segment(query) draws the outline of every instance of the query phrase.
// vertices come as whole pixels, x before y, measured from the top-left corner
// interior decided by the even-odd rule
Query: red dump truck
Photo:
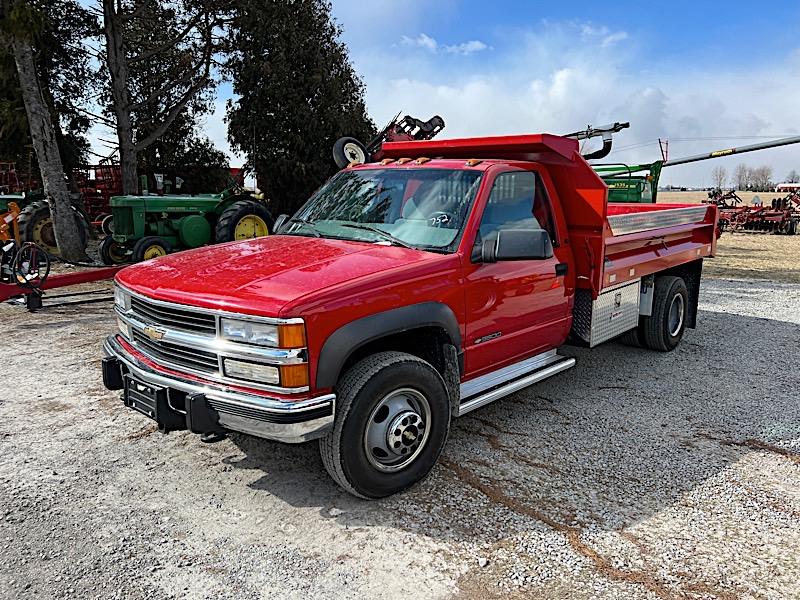
[[[348,166],[332,178],[291,218],[280,218],[280,233],[269,237],[208,247],[159,258],[126,268],[116,276],[115,301],[119,330],[104,342],[103,377],[107,388],[121,391],[125,405],[155,420],[163,431],[183,429],[209,437],[234,431],[293,444],[318,438],[323,464],[332,478],[350,493],[367,498],[385,497],[416,483],[431,470],[444,446],[452,419],[574,366],[576,360],[557,353],[566,340],[592,347],[620,336],[651,350],[670,351],[678,345],[686,328],[695,328],[702,261],[715,253],[717,209],[714,205],[608,204],[606,186],[579,153],[577,140],[551,135],[530,135],[385,143],[381,162]]]

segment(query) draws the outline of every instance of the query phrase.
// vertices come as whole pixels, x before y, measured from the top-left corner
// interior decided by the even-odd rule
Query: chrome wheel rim
[[[405,468],[415,461],[425,447],[429,437],[431,414],[430,406],[426,397],[418,391],[410,388],[403,388],[391,392],[379,401],[370,415],[364,434],[364,448],[370,464],[378,470],[384,472],[395,472]]]
[[[682,295],[676,294],[673,298],[670,305],[668,321],[669,331],[671,337],[674,337],[678,335],[683,325],[684,317],[684,300]]]

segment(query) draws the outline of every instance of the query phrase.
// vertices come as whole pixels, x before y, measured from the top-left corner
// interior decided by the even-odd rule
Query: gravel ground
[[[457,420],[439,465],[428,479],[408,492],[377,503],[357,500],[340,491],[325,475],[315,445],[287,446],[238,435],[209,447],[188,433],[159,434],[147,420],[122,407],[116,395],[103,389],[99,373],[100,342],[114,327],[109,303],[29,314],[16,307],[0,306],[4,364],[0,380],[0,598],[291,598],[328,597],[395,598],[399,595],[438,598],[800,598],[800,396],[797,373],[800,356],[800,284],[709,280],[702,289],[700,324],[672,354],[659,354],[610,344],[594,350],[567,348],[579,361],[574,369]]]

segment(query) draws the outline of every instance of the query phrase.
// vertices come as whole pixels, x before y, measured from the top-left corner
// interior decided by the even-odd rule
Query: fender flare
[[[453,345],[460,351],[462,346],[459,322],[451,308],[442,302],[425,302],[392,309],[364,317],[343,325],[329,336],[322,346],[317,364],[316,377],[316,385],[318,389],[335,387],[342,368],[348,359],[358,348],[368,343],[389,335],[427,326],[439,326],[447,332]]]

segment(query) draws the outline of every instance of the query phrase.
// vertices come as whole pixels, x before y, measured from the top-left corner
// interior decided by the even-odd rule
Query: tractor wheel
[[[167,255],[171,250],[170,244],[162,238],[157,236],[147,236],[137,241],[133,248],[133,262],[140,262]]]
[[[357,139],[350,137],[342,137],[336,141],[333,147],[333,157],[336,164],[341,170],[353,162],[362,163],[367,162],[367,152],[363,144]]]
[[[101,221],[100,226],[101,232],[107,236],[111,236],[114,232],[113,221],[113,215],[108,214],[104,216]]]
[[[665,352],[673,350],[680,342],[684,333],[689,307],[687,286],[682,278],[674,276],[662,276],[656,278],[652,311],[652,316],[641,317],[641,339],[645,347],[654,350]]]
[[[218,243],[262,237],[270,234],[274,223],[272,216],[263,204],[250,200],[240,200],[232,204],[222,212],[216,224],[215,231],[215,241]]]
[[[22,240],[35,243],[51,255],[60,255],[56,240],[49,204],[44,201],[31,203],[21,211],[18,220],[19,227]],[[87,225],[76,210],[74,215],[79,227],[79,233],[82,245],[85,249],[88,237]]]
[[[121,264],[126,262],[129,260],[130,254],[123,245],[115,241],[112,236],[109,235],[102,240],[99,245],[99,252],[102,263],[111,266]]]

